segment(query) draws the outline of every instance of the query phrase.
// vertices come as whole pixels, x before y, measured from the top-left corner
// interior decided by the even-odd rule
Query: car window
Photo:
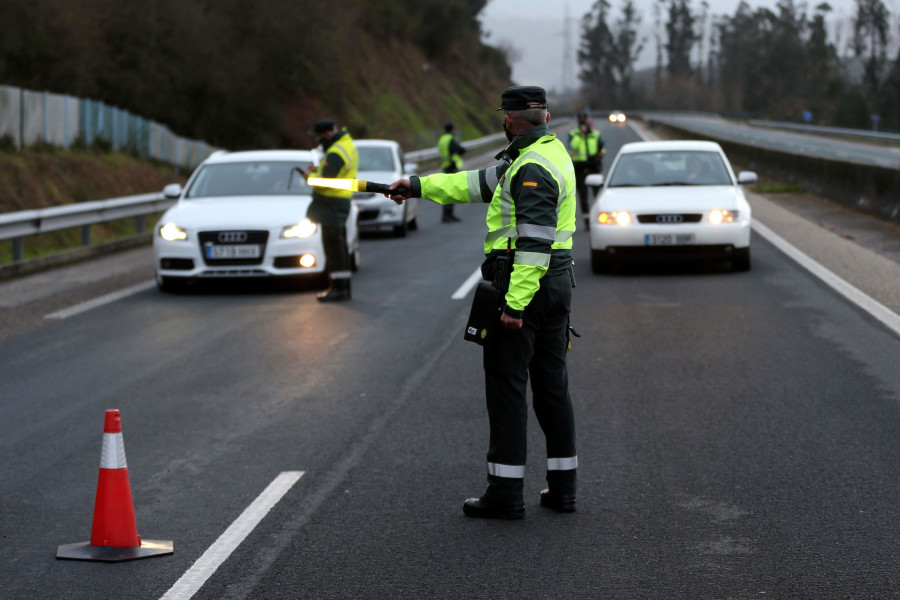
[[[609,187],[689,185],[731,185],[732,183],[725,164],[720,154],[716,152],[700,151],[666,151],[622,154],[609,179]]]
[[[394,155],[390,147],[383,146],[358,146],[359,164],[358,171],[398,171],[394,159]]]
[[[215,196],[272,195],[309,195],[313,192],[307,185],[302,171],[310,162],[271,161],[267,162],[228,163],[204,165],[193,180],[185,196],[187,198],[195,198]]]

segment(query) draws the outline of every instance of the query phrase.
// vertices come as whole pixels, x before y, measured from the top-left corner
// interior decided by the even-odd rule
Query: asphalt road
[[[265,285],[215,285],[172,296],[147,289],[61,319],[59,310],[150,280],[150,252],[144,249],[70,269],[0,284],[0,498],[0,598],[20,599],[539,598],[900,598],[900,495],[900,335],[827,285],[756,232],[753,239],[753,270],[741,274],[718,268],[647,268],[604,277],[591,275],[586,234],[576,233],[573,325],[581,334],[569,358],[579,438],[579,508],[563,516],[537,507],[542,484],[543,444],[536,422],[531,423],[526,518],[520,522],[478,521],[462,516],[462,500],[483,491],[487,432],[479,349],[461,339],[470,301],[450,298],[480,263],[484,207],[458,207],[459,224],[441,225],[439,207],[423,202],[419,230],[402,239],[366,238],[350,304],[319,305],[312,291]],[[174,555],[117,564],[58,561],[56,546],[89,539],[104,410],[120,408],[139,533],[144,539],[174,540]],[[856,285],[890,307],[897,292],[896,262],[756,197],[753,214],[825,265],[848,263]],[[195,593],[182,579],[280,473],[301,475]],[[605,133],[610,150],[635,134],[618,128]]]

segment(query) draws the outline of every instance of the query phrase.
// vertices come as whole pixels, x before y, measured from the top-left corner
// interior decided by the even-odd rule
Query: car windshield
[[[277,195],[309,195],[313,192],[307,184],[302,172],[309,162],[270,161],[266,162],[225,163],[205,165],[193,180],[185,198],[196,198],[216,196]]]
[[[394,161],[394,157],[390,147],[384,146],[359,146],[358,149],[359,160],[358,171],[395,171],[396,167]]]
[[[716,152],[702,151],[672,151],[629,153],[621,156],[609,180],[609,187],[696,185],[732,185],[727,168],[720,154]]]

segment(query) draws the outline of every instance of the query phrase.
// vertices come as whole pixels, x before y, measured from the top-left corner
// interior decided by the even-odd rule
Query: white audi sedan
[[[319,226],[307,218],[312,191],[306,184],[302,169],[316,161],[312,151],[286,150],[259,150],[255,151],[214,153],[196,168],[184,187],[179,184],[166,185],[163,194],[178,201],[163,214],[155,228],[153,239],[154,261],[157,285],[163,291],[175,291],[191,279],[266,277],[293,277],[324,274],[326,263]],[[348,249],[354,271],[359,263],[358,209],[353,205],[347,223]]]
[[[387,231],[398,237],[404,237],[408,230],[415,230],[418,226],[418,199],[412,198],[399,205],[382,194],[369,192],[354,192],[353,201],[359,207],[359,229],[364,232]],[[417,163],[404,163],[404,155],[401,147],[396,141],[376,139],[353,140],[359,154],[358,179],[388,184],[416,173]]]
[[[589,175],[585,183],[597,193],[590,212],[589,226],[592,270],[596,273],[605,273],[622,263],[640,259],[677,259],[689,261],[730,261],[732,271],[750,270],[750,240],[751,210],[741,185],[756,183],[757,174],[747,171],[735,175],[725,153],[717,143],[706,141],[647,141],[624,144],[606,175]]]

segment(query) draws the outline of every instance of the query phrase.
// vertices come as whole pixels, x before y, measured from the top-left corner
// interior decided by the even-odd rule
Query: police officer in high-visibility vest
[[[447,121],[444,126],[444,134],[438,139],[438,148],[441,158],[441,165],[443,173],[455,173],[461,170],[463,165],[462,156],[465,152],[465,148],[457,140],[455,134],[455,124],[451,121]],[[457,222],[461,219],[455,216],[452,203],[443,206],[442,222]]]
[[[352,191],[315,187],[307,216],[321,228],[327,270],[330,281],[328,289],[316,297],[323,302],[351,300],[351,263],[347,245],[346,222],[351,210]],[[310,132],[322,146],[325,155],[318,167],[310,166],[306,172],[307,176],[334,178],[356,178],[358,166],[358,153],[351,137],[345,128],[339,131],[331,119],[319,119]]]
[[[527,408],[526,386],[530,378],[534,409],[546,441],[548,487],[540,493],[540,506],[559,512],[575,511],[577,461],[574,412],[569,394],[566,360],[570,308],[573,285],[572,238],[576,225],[575,172],[566,148],[550,131],[545,89],[534,86],[515,86],[503,91],[500,110],[505,110],[504,127],[510,145],[497,156],[501,163],[483,170],[400,179],[392,184],[392,198],[400,204],[405,198],[420,197],[442,204],[489,203],[486,220],[488,231],[484,244],[486,259],[481,268],[486,279],[493,280],[498,266],[512,260],[498,334],[483,352],[490,437],[487,455],[487,488],[483,496],[466,499],[462,509],[471,518],[521,519],[525,513],[523,482],[526,462]],[[402,194],[395,192],[399,186],[407,187]]]
[[[587,174],[600,172],[602,167],[603,150],[604,146],[600,132],[594,128],[587,114],[583,112],[578,114],[578,126],[570,131],[568,144],[575,170],[577,185],[577,192],[582,214],[586,220],[590,209],[585,180]]]

